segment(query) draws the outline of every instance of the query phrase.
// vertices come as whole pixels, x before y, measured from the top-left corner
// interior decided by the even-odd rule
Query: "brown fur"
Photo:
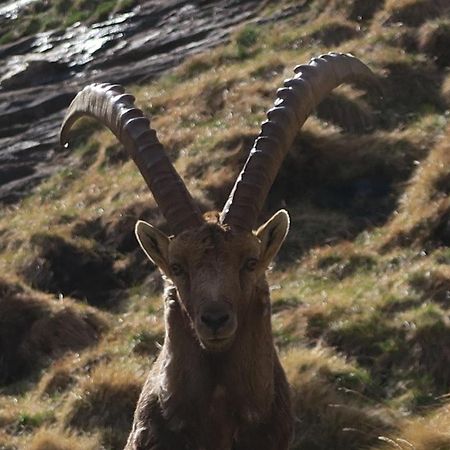
[[[167,280],[165,299],[165,313],[166,333],[164,346],[147,379],[137,406],[134,422],[125,450],[286,450],[292,437],[293,423],[288,385],[272,340],[269,288],[265,276],[268,261],[279,248],[286,232],[287,222],[285,228],[276,224],[262,236],[246,233],[236,233],[217,224],[206,224],[197,230],[185,232],[170,241],[168,248],[167,264],[163,270],[173,281]],[[232,337],[221,346],[211,346],[199,324],[198,317],[205,304],[225,305],[238,323]],[[184,266],[186,273],[180,276],[173,275],[170,268],[175,262]],[[245,263],[248,257],[258,259],[254,270],[247,270]],[[157,259],[162,255],[151,253],[156,250],[141,242],[151,259]]]

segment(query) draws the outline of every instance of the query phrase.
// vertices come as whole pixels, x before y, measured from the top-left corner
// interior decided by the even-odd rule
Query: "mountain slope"
[[[234,33],[229,43],[191,58],[152,82],[128,86],[146,113],[197,201],[204,210],[220,209],[283,79],[291,75],[294,66],[328,50],[352,52],[373,68],[383,87],[383,98],[368,88],[342,87],[325,100],[298,136],[273,187],[260,221],[280,207],[287,207],[292,217],[291,232],[269,277],[272,286],[273,324],[276,342],[293,389],[297,423],[294,450],[449,449],[450,336],[449,167],[448,160],[450,83],[447,49],[441,42],[450,36],[446,3],[414,0],[310,2],[282,2],[287,13],[275,20],[280,2],[266,2],[259,21],[247,23]],[[13,207],[3,208],[0,220],[0,318],[17,333],[12,339],[5,326],[0,327],[0,449],[121,449],[128,432],[137,395],[163,337],[161,278],[140,252],[131,232],[138,217],[165,229],[165,223],[137,172],[111,134],[86,120],[74,134],[73,158],[66,168],[40,185],[35,192]],[[86,331],[81,337],[69,331],[58,339],[58,321],[63,313]],[[22,356],[27,363],[5,358],[6,352]],[[22,315],[8,305],[22,305]]]

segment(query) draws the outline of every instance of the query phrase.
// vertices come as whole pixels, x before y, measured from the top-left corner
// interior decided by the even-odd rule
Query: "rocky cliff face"
[[[0,203],[12,203],[24,196],[40,181],[56,171],[68,155],[57,143],[58,129],[66,107],[79,89],[90,82],[135,83],[147,80],[176,65],[188,55],[199,52],[225,41],[235,26],[247,20],[256,18],[260,2],[256,0],[240,0],[196,1],[170,0],[162,2],[148,0],[143,2],[131,12],[116,16],[106,21],[88,26],[76,24],[65,30],[40,33],[0,47]],[[17,13],[17,9],[27,2],[5,2],[0,9],[0,20],[8,20],[8,15]]]

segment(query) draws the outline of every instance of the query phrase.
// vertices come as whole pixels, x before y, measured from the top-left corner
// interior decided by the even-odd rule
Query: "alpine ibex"
[[[61,131],[61,143],[66,143],[70,128],[79,117],[87,115],[97,118],[113,132],[133,158],[174,234],[169,237],[148,223],[138,221],[135,232],[142,249],[166,276],[165,309],[166,334],[162,350],[154,364],[140,396],[126,450],[287,450],[293,434],[293,417],[288,384],[272,340],[270,296],[265,272],[285,239],[289,226],[289,215],[282,209],[254,232],[260,211],[281,164],[297,133],[314,107],[331,91],[341,83],[364,79],[372,80],[373,75],[368,67],[351,55],[330,53],[313,59],[309,64],[296,67],[294,77],[285,81],[273,108],[269,110],[261,131],[220,215],[214,220],[203,217],[171,163],[149,122],[134,105],[134,98],[117,85],[93,84],[84,88],[73,101],[64,120]]]

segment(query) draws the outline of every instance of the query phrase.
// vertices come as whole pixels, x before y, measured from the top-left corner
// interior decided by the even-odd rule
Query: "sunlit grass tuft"
[[[98,450],[103,448],[96,437],[92,437],[80,436],[60,431],[56,429],[44,429],[39,430],[29,443],[28,450]]]
[[[100,432],[103,443],[110,449],[121,449],[124,445],[131,425],[134,409],[144,380],[142,372],[139,377],[139,374],[122,364],[116,362],[108,365],[99,365],[81,385],[78,390],[68,401],[65,407],[64,418],[64,423],[67,428],[85,431]]]

